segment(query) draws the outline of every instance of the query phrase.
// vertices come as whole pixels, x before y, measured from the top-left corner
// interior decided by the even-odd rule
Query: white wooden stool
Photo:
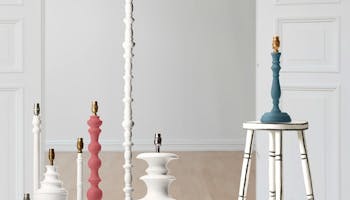
[[[287,123],[278,123],[270,124],[262,123],[258,121],[251,122],[247,122],[243,124],[243,128],[247,130],[246,142],[245,146],[241,176],[238,200],[247,200],[247,194],[249,175],[251,162],[251,158],[253,139],[255,131],[262,130],[269,131],[269,196],[269,200],[283,200],[283,181],[282,177],[283,173],[282,166],[282,143],[283,131],[296,131],[298,134],[299,148],[300,150],[302,167],[307,197],[308,200],[314,200],[313,190],[309,163],[304,135],[304,131],[308,128],[308,122],[304,121]]]

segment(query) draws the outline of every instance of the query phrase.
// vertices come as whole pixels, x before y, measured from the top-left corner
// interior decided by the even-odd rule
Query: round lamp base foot
[[[291,119],[288,113],[282,112],[267,112],[262,116],[260,121],[263,123],[276,123],[291,122]]]

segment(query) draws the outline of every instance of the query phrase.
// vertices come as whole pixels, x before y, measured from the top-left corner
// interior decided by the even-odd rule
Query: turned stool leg
[[[275,152],[275,132],[273,131],[272,130],[269,134],[269,200],[275,200],[276,198],[276,191],[275,174]]]
[[[301,157],[302,167],[304,179],[305,186],[308,200],[314,200],[313,188],[312,184],[311,175],[308,157],[305,140],[304,133],[303,131],[298,131],[298,135],[299,145]]]
[[[282,155],[283,150],[282,145],[282,131],[276,131],[275,134],[275,146],[276,150],[275,155],[275,169],[276,187],[276,200],[283,200],[283,175],[282,160],[283,162]]]
[[[246,142],[245,147],[244,156],[241,174],[240,186],[239,191],[239,195],[238,200],[246,200],[247,198],[247,193],[249,177],[250,172],[251,158],[252,148],[254,132],[253,130],[247,130]]]

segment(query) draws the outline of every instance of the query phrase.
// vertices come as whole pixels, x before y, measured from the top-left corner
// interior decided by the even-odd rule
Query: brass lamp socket
[[[54,149],[49,149],[48,155],[49,163],[52,167],[54,165],[55,153]]]
[[[33,109],[33,114],[37,116],[40,114],[40,104],[39,103],[35,103]]]
[[[77,141],[77,147],[78,153],[82,153],[82,151],[84,147],[83,138],[78,138]]]
[[[274,36],[273,38],[272,45],[274,52],[277,53],[279,52],[280,44],[279,36]]]
[[[98,109],[98,102],[97,101],[93,101],[92,103],[91,110],[94,115],[97,115]]]

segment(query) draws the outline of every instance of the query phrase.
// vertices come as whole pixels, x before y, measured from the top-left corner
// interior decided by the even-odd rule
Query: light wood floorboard
[[[169,164],[170,174],[176,176],[177,180],[171,185],[170,195],[178,200],[233,200],[237,199],[242,161],[242,152],[174,152],[180,156],[179,160],[173,161]],[[100,170],[100,175],[102,179],[100,186],[104,193],[103,199],[108,200],[117,199],[121,200],[123,197],[123,154],[119,152],[102,152],[100,157],[102,158],[102,166]],[[76,168],[75,161],[76,153],[67,153],[57,152],[56,157],[56,163],[65,187],[69,192],[69,200],[75,200],[75,186]],[[135,190],[134,195],[135,200],[139,199],[145,195],[146,191],[146,185],[138,179],[144,174],[147,164],[143,161],[134,158],[134,186]],[[249,200],[255,200],[255,159],[253,159],[249,186],[248,197]],[[87,164],[85,164],[85,189],[90,185],[87,182],[88,172]],[[84,153],[86,161],[89,154]],[[134,153],[134,157],[138,154],[139,153]]]

